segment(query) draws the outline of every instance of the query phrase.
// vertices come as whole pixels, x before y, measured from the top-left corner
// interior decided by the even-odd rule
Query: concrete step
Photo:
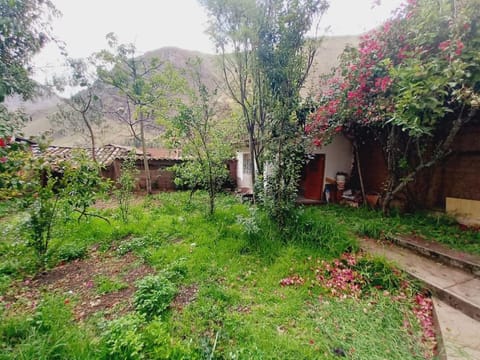
[[[440,334],[437,334],[437,339],[439,343],[439,358],[443,360],[459,360],[461,359],[476,360],[480,359],[480,322],[476,321],[450,306],[446,303],[434,297],[433,300],[435,316],[438,330]]]
[[[444,245],[437,242],[427,240],[419,237],[399,235],[389,236],[388,235],[387,240],[391,241],[397,245],[412,250],[421,255],[434,260],[445,264],[446,265],[458,268],[480,277],[480,257],[472,254],[469,254],[454,250],[449,248]]]
[[[382,256],[395,263],[402,269],[426,285],[437,298],[441,300],[475,320],[480,322],[480,279],[475,276],[471,273],[458,269],[419,255],[408,249],[397,246],[391,243],[378,241],[370,239],[361,239],[360,244],[363,249],[368,252],[375,255]]]

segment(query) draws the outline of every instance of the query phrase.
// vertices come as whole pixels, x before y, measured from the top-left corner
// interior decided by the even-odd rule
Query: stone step
[[[405,271],[415,278],[421,281],[436,297],[475,320],[480,321],[480,279],[475,276],[471,273],[458,269],[419,255],[408,249],[397,246],[391,243],[378,241],[370,239],[360,239],[360,244],[363,249],[368,252],[375,255],[382,256],[391,261],[397,264],[399,268]]]
[[[434,296],[433,301],[435,317],[437,328],[437,339],[439,344],[438,348],[439,352],[439,359],[446,360],[458,360],[463,359],[476,360],[480,359],[480,322],[474,320],[435,297]]]
[[[421,255],[441,263],[461,269],[474,275],[480,277],[480,257],[472,254],[465,253],[451,249],[437,242],[429,241],[419,237],[396,235],[394,236],[387,236],[387,240],[391,241],[396,244],[405,248],[412,250]]]

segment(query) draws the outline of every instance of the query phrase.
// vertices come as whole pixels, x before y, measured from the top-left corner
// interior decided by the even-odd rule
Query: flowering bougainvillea
[[[460,129],[474,117],[480,105],[480,63],[478,55],[478,45],[480,41],[480,28],[472,25],[480,22],[480,0],[469,0],[460,2],[423,0],[414,1],[408,0],[394,14],[390,20],[362,37],[357,48],[349,47],[341,54],[339,66],[320,85],[319,104],[305,128],[314,145],[323,147],[338,131],[360,140],[365,136],[372,136],[380,142],[384,149],[389,176],[387,180],[384,206],[413,179],[418,172],[437,163],[448,154],[453,140]]]

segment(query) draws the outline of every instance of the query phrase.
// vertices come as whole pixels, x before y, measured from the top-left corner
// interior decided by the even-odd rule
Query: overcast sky
[[[85,57],[96,51],[106,47],[105,35],[110,32],[116,33],[121,43],[135,42],[139,53],[167,46],[171,46],[210,53],[214,53],[214,48],[205,32],[207,20],[206,14],[196,0],[53,0],[54,5],[64,14],[53,22],[53,30],[56,37],[65,42],[70,56],[75,57]],[[360,34],[377,26],[389,17],[392,11],[400,4],[402,0],[382,0],[379,5],[373,6],[374,0],[331,0],[330,8],[322,21],[323,27],[330,29],[326,34],[335,35]],[[42,81],[54,72],[59,70],[60,56],[54,45],[50,44],[35,59],[36,80]]]

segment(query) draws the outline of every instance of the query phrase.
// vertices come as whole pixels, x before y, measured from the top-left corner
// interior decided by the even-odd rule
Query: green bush
[[[144,278],[137,282],[137,291],[135,292],[134,301],[135,307],[138,312],[144,315],[149,319],[153,318],[153,317],[162,315],[169,306],[177,292],[177,287],[163,274],[158,275],[152,275]]]
[[[102,338],[103,344],[105,348],[105,359],[142,359],[145,345],[142,338],[141,329],[145,321],[145,320],[141,315],[135,314],[130,314],[114,320],[109,323],[105,332],[103,333]]]
[[[60,247],[58,250],[57,256],[60,261],[72,261],[77,259],[81,259],[85,258],[87,254],[87,250],[86,246],[82,245],[72,244],[67,244],[67,245]]]
[[[130,314],[114,320],[108,323],[105,330],[102,335],[103,353],[101,357],[105,359],[113,360],[117,359],[128,360],[147,359],[152,360],[159,359],[197,359],[195,352],[190,349],[189,344],[182,344],[176,345],[172,340],[165,324],[156,319],[148,323],[143,315],[135,314]]]

